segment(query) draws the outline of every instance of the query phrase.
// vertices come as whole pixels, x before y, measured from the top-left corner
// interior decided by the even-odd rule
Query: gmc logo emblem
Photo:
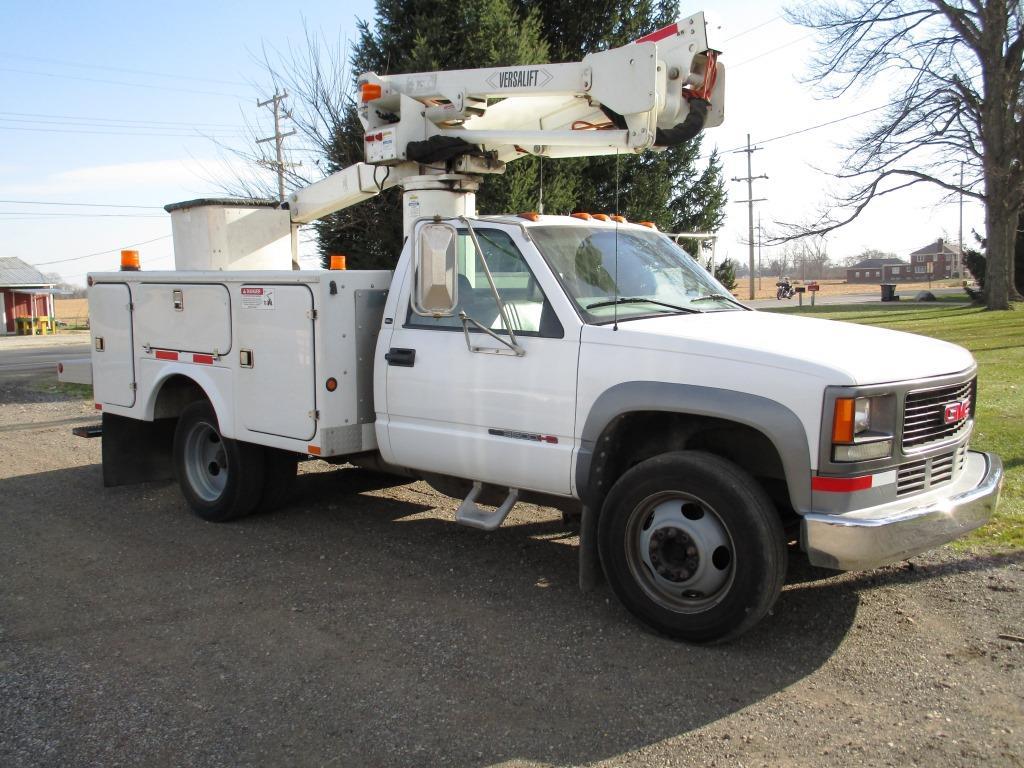
[[[964,400],[956,403],[946,404],[944,411],[944,420],[946,424],[952,424],[968,418],[970,411],[970,400]]]

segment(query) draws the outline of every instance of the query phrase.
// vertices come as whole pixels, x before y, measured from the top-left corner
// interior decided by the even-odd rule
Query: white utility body
[[[189,504],[205,519],[222,521],[286,502],[298,459],[311,456],[417,477],[463,500],[456,521],[493,530],[522,498],[551,504],[580,519],[581,586],[592,587],[603,573],[623,603],[646,623],[674,637],[703,642],[737,635],[765,616],[781,589],[789,542],[795,539],[814,564],[840,569],[868,568],[907,557],[961,535],[987,520],[997,502],[1003,469],[997,456],[968,451],[976,397],[975,364],[969,353],[951,344],[874,328],[755,312],[741,305],[693,259],[657,230],[612,216],[476,215],[474,194],[482,176],[527,153],[555,157],[643,151],[683,141],[724,117],[724,71],[699,13],[632,44],[567,64],[361,77],[367,160],[293,194],[286,209],[259,201],[194,201],[171,206],[178,270],[162,272],[121,271],[89,275],[94,397],[103,415],[104,478],[109,485],[177,476]],[[294,226],[364,200],[397,183],[403,187],[406,241],[394,271],[290,270]]]

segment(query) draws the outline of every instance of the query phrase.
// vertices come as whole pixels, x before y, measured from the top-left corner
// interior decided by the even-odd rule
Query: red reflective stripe
[[[847,478],[828,477],[816,476],[812,477],[812,490],[828,492],[850,492],[868,489],[872,487],[872,475]]]
[[[193,354],[192,359],[193,363],[200,364],[211,364],[214,362],[214,358],[210,355],[200,354]]]
[[[168,360],[172,360],[174,361],[178,360],[178,353],[176,352],[161,350],[156,350],[155,355],[156,359]]]
[[[674,23],[655,31],[634,41],[635,43],[652,42],[656,42],[665,38],[678,34],[678,25]]]

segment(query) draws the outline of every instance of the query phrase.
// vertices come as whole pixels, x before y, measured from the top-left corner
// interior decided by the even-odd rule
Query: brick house
[[[865,259],[853,266],[846,269],[846,283],[883,283],[896,282],[909,279],[911,275],[910,270],[910,265],[898,258],[872,258]]]
[[[963,271],[962,262],[963,256],[959,246],[950,244],[939,238],[936,242],[911,253],[911,269],[916,280],[928,280],[929,272],[928,264],[932,264],[931,273],[931,279],[945,279],[953,277],[959,277]]]
[[[0,257],[0,335],[16,333],[16,318],[53,318],[53,294],[54,284],[46,279],[36,268],[14,257]]]

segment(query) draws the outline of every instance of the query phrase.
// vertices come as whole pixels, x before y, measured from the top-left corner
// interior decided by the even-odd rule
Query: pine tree
[[[511,0],[461,0],[457,3],[438,3],[433,0],[377,0],[374,27],[362,20],[359,24],[359,38],[350,61],[354,74],[373,71],[379,74],[501,66],[548,62],[548,48],[541,35],[538,15],[533,11],[520,12]],[[316,223],[321,255],[325,263],[331,253],[345,253],[352,268],[393,268],[402,247],[401,191],[394,187],[374,199],[332,215]],[[526,198],[526,190],[535,186],[536,160],[512,163],[503,178],[487,179],[479,197],[482,205],[502,207]],[[347,111],[345,123],[337,128],[327,170],[334,172],[363,159],[363,131],[353,106]]]

